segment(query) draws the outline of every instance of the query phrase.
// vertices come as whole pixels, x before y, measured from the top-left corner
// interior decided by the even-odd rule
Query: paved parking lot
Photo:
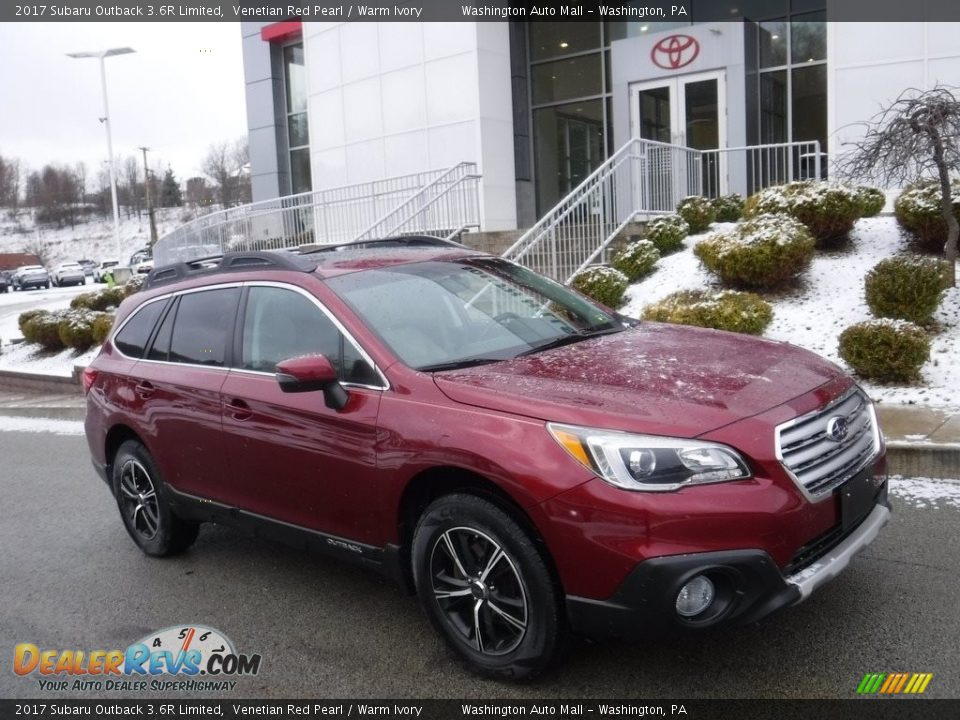
[[[227,697],[356,697],[591,698],[852,697],[865,672],[933,672],[929,697],[960,697],[960,616],[957,605],[960,510],[952,505],[918,507],[917,502],[898,502],[892,524],[844,575],[805,603],[753,626],[666,641],[576,644],[566,664],[532,685],[501,684],[477,679],[451,660],[412,599],[369,571],[249,538],[229,529],[206,526],[192,551],[176,559],[150,560],[126,536],[109,493],[90,467],[83,436],[0,431],[0,698],[39,697],[37,679],[17,677],[11,670],[14,644],[29,641],[47,649],[121,649],[151,631],[184,623],[200,623],[220,629],[233,640],[239,652],[263,655],[260,675],[242,680]]]

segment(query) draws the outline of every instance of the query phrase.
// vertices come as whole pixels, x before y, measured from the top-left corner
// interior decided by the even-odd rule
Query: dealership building
[[[255,201],[452,167],[464,161],[475,163],[481,176],[479,198],[483,230],[510,230],[530,226],[633,136],[703,150],[818,140],[818,172],[823,176],[845,143],[860,132],[859,125],[906,89],[960,84],[960,47],[957,24],[928,22],[831,22],[831,0],[717,0],[697,22],[422,22],[245,22],[242,28],[253,193]],[[811,151],[790,160],[811,164]]]

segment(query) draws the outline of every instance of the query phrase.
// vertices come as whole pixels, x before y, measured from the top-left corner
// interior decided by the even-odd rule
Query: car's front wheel
[[[166,501],[163,483],[151,456],[143,444],[135,440],[123,442],[117,453],[113,465],[113,489],[124,524],[133,541],[148,555],[160,557],[172,555],[182,552],[192,545],[197,538],[199,527],[197,523],[180,518],[171,509]]]
[[[419,599],[433,625],[438,629],[454,652],[467,662],[470,667],[484,675],[518,679],[532,677],[544,670],[560,653],[565,643],[566,629],[560,592],[543,557],[526,531],[508,514],[491,502],[473,495],[455,494],[436,499],[423,513],[415,530],[412,548],[413,573]]]

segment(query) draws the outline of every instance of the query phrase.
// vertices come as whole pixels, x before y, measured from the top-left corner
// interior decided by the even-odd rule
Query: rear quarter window
[[[227,340],[233,336],[234,325],[240,292],[239,288],[224,288],[183,294],[179,302],[170,345],[169,360],[175,362],[215,366],[223,366],[226,360]]]
[[[130,357],[137,358],[141,357],[155,325],[166,305],[166,300],[161,300],[142,305],[128,320],[114,338],[113,345],[122,353]]]

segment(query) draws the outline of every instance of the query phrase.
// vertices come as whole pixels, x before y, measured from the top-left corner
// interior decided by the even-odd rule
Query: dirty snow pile
[[[838,336],[848,326],[872,318],[864,298],[864,276],[877,262],[909,248],[894,218],[889,215],[858,220],[847,247],[833,251],[818,251],[810,267],[793,289],[763,295],[774,307],[774,319],[763,336],[789,342],[813,351],[848,369],[837,354]],[[932,336],[931,359],[922,369],[924,383],[914,387],[861,384],[877,402],[916,404],[960,412],[960,288],[949,288],[934,318],[942,329]],[[717,279],[705,270],[692,252],[693,245],[705,238],[704,234],[684,239],[685,250],[661,259],[654,273],[629,288],[623,313],[639,318],[644,307],[678,290],[723,289]],[[730,229],[732,223],[715,223],[710,231]]]

